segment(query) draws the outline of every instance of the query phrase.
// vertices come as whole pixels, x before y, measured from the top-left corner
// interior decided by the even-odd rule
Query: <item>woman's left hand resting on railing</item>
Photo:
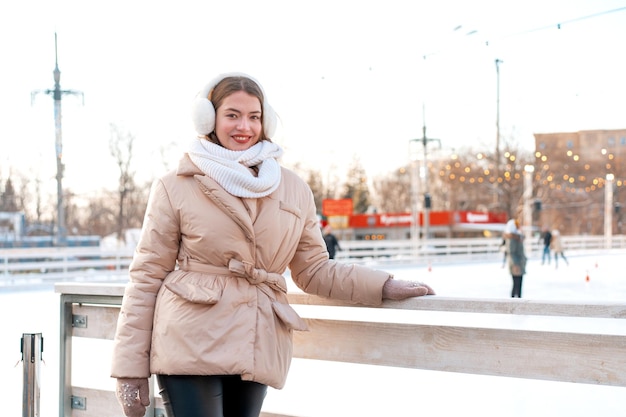
[[[420,282],[397,280],[390,278],[384,283],[382,297],[384,299],[397,300],[401,300],[412,297],[417,297],[427,295],[435,295],[435,291],[428,285]]]

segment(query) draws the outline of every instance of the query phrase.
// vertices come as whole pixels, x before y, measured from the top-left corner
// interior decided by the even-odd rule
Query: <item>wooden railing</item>
[[[0,287],[14,287],[44,285],[50,285],[60,281],[83,281],[126,280],[128,275],[128,268],[132,260],[133,250],[106,250],[95,247],[68,247],[64,248],[34,248],[0,249]]]
[[[424,241],[414,242],[410,240],[346,241],[340,241],[341,251],[336,252],[336,259],[353,262],[365,262],[374,260],[378,263],[383,263],[413,262],[418,261],[434,263],[447,262],[464,262],[498,258],[501,249],[502,237],[496,238],[467,238],[431,239]],[[626,235],[617,235],[608,240],[601,236],[562,236],[563,249],[565,253],[587,254],[601,252],[613,249],[626,249]],[[527,242],[527,257],[540,256],[543,249],[543,244],[537,236]]]
[[[289,293],[289,300],[307,321],[311,331],[294,333],[294,357],[351,363],[389,366],[439,371],[626,387],[626,331],[602,331],[606,326],[595,327],[589,320],[615,321],[615,328],[625,329],[626,303],[559,303],[514,299],[461,299],[436,296],[415,298],[399,302],[387,302],[378,309],[365,308],[299,293]],[[78,363],[74,343],[76,338],[112,340],[123,292],[123,284],[80,284],[62,283],[55,287],[60,296],[61,317],[60,336],[60,352],[59,417],[123,417],[109,382],[109,389],[79,386],[72,381],[73,367],[84,367]],[[412,315],[419,311],[463,313],[444,321],[420,319]],[[549,324],[554,317],[566,317],[586,323],[573,329]],[[151,406],[145,416],[164,417],[161,399],[152,393]],[[330,320],[310,309],[323,312],[340,307],[346,313],[334,314]],[[403,320],[384,320],[384,311],[408,315]],[[535,327],[520,326],[520,316],[532,317]],[[485,316],[485,322],[474,320],[468,325],[465,313],[478,313],[472,317]],[[288,417],[265,409],[262,417]],[[490,325],[489,319],[496,316],[501,320],[498,326]],[[300,415],[308,415],[304,404]],[[100,377],[107,381],[108,375],[105,371]],[[105,358],[93,358],[89,360],[109,361]]]

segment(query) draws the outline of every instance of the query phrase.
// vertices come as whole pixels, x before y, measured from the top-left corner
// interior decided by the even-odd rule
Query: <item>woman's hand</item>
[[[382,296],[383,299],[397,300],[401,300],[412,297],[417,297],[427,295],[435,295],[434,290],[426,284],[420,282],[397,280],[390,278],[385,282],[383,287]]]
[[[124,415],[128,417],[143,417],[147,407],[150,403],[149,392],[149,383],[147,378],[118,378],[117,383],[116,392],[117,398],[124,411]]]

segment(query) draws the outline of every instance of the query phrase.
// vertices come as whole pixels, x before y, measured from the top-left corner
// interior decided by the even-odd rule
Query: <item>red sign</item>
[[[324,199],[322,202],[322,214],[325,216],[348,216],[352,215],[353,211],[353,204],[352,199]]]
[[[431,211],[429,214],[429,224],[432,226],[451,226],[455,224],[475,224],[506,223],[507,219],[506,213],[481,212],[463,211]],[[410,213],[387,213],[385,214],[355,214],[350,216],[350,227],[357,228],[411,227],[411,222],[413,215]],[[423,212],[419,212],[417,216],[418,223],[421,227],[424,223]]]

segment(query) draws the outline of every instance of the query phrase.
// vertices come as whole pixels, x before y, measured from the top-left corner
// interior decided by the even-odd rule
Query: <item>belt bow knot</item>
[[[274,289],[287,294],[287,286],[285,278],[281,274],[269,272],[263,269],[255,268],[253,264],[249,262],[241,261],[234,259],[230,259],[228,267],[231,272],[244,278],[253,285],[265,284]]]

